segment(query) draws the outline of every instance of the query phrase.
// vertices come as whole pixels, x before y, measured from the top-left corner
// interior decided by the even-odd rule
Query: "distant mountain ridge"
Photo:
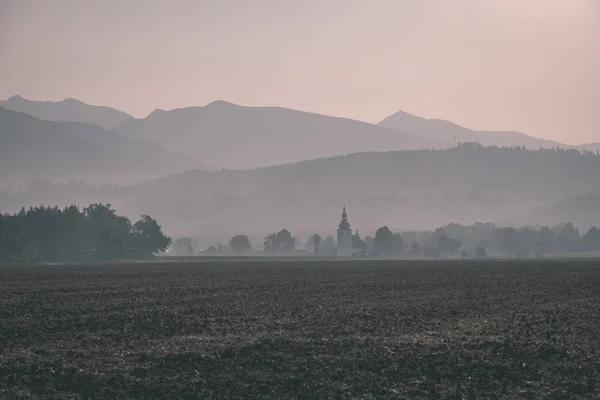
[[[597,143],[589,143],[577,146],[577,148],[581,150],[585,150],[595,152],[599,152],[600,150],[600,142],[595,142]]]
[[[16,95],[0,103],[5,108],[9,110],[21,112],[31,115],[41,120],[62,122],[73,121],[97,125],[106,129],[110,129],[134,117],[124,112],[109,107],[90,105],[75,99],[70,98],[59,102],[45,101],[36,101],[28,100],[18,95]]]
[[[267,232],[284,227],[301,230],[317,230],[334,229],[339,222],[339,209],[346,201],[351,225],[368,233],[383,225],[393,226],[399,230],[432,229],[453,222],[468,224],[476,222],[500,221],[510,217],[516,217],[569,196],[578,196],[600,186],[600,155],[582,154],[575,150],[526,150],[519,148],[499,148],[464,145],[459,147],[436,151],[428,150],[360,153],[243,171],[190,171],[136,185],[129,190],[130,196],[123,208],[129,216],[147,212],[160,218],[170,231],[186,234],[193,231],[229,233],[246,232]],[[564,223],[569,214],[555,215],[554,219]],[[516,220],[515,225],[522,226],[526,221]]]
[[[185,155],[191,159],[199,159],[216,168],[244,169],[283,164],[312,159],[369,151],[385,151],[450,148],[460,142],[478,142],[486,146],[512,147],[521,146],[532,149],[545,148],[570,148],[595,152],[600,150],[600,143],[572,146],[511,131],[480,131],[466,128],[449,121],[423,118],[400,111],[386,118],[376,125],[346,118],[341,118],[277,107],[246,107],[223,101],[215,101],[207,105],[169,110],[156,109],[144,118],[136,119],[126,113],[107,107],[89,105],[74,99],[67,99],[60,102],[39,102],[27,100],[19,96],[14,96],[0,104],[6,108],[26,113],[43,120],[77,122],[97,125],[125,137],[153,141],[170,150]]]
[[[560,224],[570,222],[584,231],[594,226],[600,226],[600,193],[586,193],[565,198],[553,203],[537,207],[524,215],[503,221],[507,224],[513,225],[517,223],[525,224],[535,226],[551,226]]]
[[[166,111],[155,111],[143,119],[128,120],[113,130],[127,137],[145,137],[160,143],[172,150],[178,151],[213,165],[224,168],[243,169],[287,163],[364,151],[380,151],[448,147],[444,143],[355,120],[328,116],[278,107],[246,107],[223,101],[215,101],[203,107],[191,107]]]
[[[9,110],[0,107],[0,169],[2,173],[1,180],[17,179],[60,178],[66,177],[98,175],[123,176],[136,174],[147,175],[154,175],[193,168],[204,167],[199,162],[169,151],[157,144],[145,139],[133,139],[124,137],[95,125],[86,124],[78,122],[57,122],[40,120],[28,114]]]
[[[478,142],[486,146],[497,146],[501,147],[522,146],[533,149],[542,148],[552,148],[559,147],[563,148],[578,147],[576,146],[569,146],[555,141],[538,138],[518,132],[510,131],[479,131],[466,128],[449,121],[437,119],[428,119],[410,114],[403,111],[399,111],[382,120],[378,125],[405,132],[450,144],[454,144],[454,138],[458,142]]]
[[[262,235],[284,227],[303,234],[319,233],[332,234],[338,224],[342,205],[346,203],[351,225],[365,234],[371,234],[380,226],[387,225],[399,230],[433,229],[453,222],[465,224],[491,221],[519,226],[530,225],[551,225],[571,221],[583,230],[590,225],[600,225],[600,196],[587,194],[600,186],[600,156],[571,150],[533,150],[463,145],[444,150],[426,150],[358,153],[277,166],[238,171],[225,170],[211,171],[190,170],[126,187],[110,187],[98,190],[81,188],[78,184],[50,188],[45,184],[32,193],[0,193],[0,203],[5,211],[16,211],[22,206],[80,200],[110,202],[130,217],[146,214],[153,215],[163,223],[167,231],[175,235],[185,235],[197,233],[230,236],[237,233]]]

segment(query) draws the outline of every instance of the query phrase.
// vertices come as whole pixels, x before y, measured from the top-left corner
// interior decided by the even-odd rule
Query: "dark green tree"
[[[127,258],[146,258],[158,251],[166,249],[172,241],[163,234],[160,226],[152,218],[145,216],[133,226],[127,217],[118,216],[109,204],[93,204],[81,210],[73,205],[60,210],[58,207],[32,207],[27,210],[23,208],[15,215],[2,215],[0,219],[2,226],[0,230],[0,257],[5,260],[22,261],[78,261],[107,260]]]
[[[336,248],[336,242],[333,236],[329,235],[330,236],[327,236],[322,247],[327,250],[331,250]]]
[[[374,243],[375,249],[379,254],[386,256],[392,256],[400,254],[403,246],[402,240],[400,234],[395,234],[386,226],[377,229],[374,239]]]
[[[236,235],[229,240],[229,247],[235,252],[239,254],[250,252],[252,249],[252,245],[248,237],[244,235]]]
[[[319,254],[320,250],[321,240],[322,242],[322,237],[318,234],[314,233],[316,234],[311,235],[307,242],[307,247],[311,248],[313,251],[313,255],[315,255]]]
[[[567,223],[557,228],[558,232],[556,236],[556,251],[563,253],[568,253],[577,251],[581,240],[581,236],[579,230],[571,223]]]
[[[273,233],[267,236],[264,241],[264,252],[269,253],[274,253],[278,254],[283,253],[288,253],[295,250],[295,243],[294,239],[289,231],[285,229],[283,229],[276,233]]]
[[[586,252],[600,252],[600,229],[596,228],[597,227],[593,227],[588,230],[588,232],[582,236],[582,245]]]
[[[141,219],[134,224],[132,228],[133,242],[142,257],[146,258],[166,249],[173,243],[171,238],[163,234],[161,226],[151,217],[147,215],[142,215]]]

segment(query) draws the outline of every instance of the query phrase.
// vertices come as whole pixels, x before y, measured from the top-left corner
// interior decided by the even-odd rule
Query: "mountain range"
[[[423,150],[359,153],[249,170],[189,171],[118,189],[94,190],[49,190],[45,184],[41,190],[1,199],[5,207],[44,203],[66,204],[82,193],[89,193],[85,200],[108,201],[127,215],[137,216],[145,212],[157,217],[173,235],[199,232],[226,233],[268,233],[276,229],[319,230],[325,233],[337,225],[342,204],[346,203],[353,227],[370,232],[383,225],[403,230],[433,228],[451,223],[500,222],[510,218],[515,225],[542,223],[527,215],[565,197],[579,196],[595,191],[600,187],[600,156],[590,153],[582,154],[575,150],[527,150],[520,148],[499,148],[470,145],[463,145],[445,150]],[[544,223],[565,222],[572,216],[562,209]],[[600,225],[600,221],[592,220],[600,214],[588,214],[588,223]]]
[[[566,147],[565,145],[557,142],[545,139],[541,139],[518,132],[510,131],[479,131],[466,128],[449,121],[437,119],[428,119],[412,115],[403,111],[399,111],[381,121],[378,125],[398,130],[402,130],[423,137],[443,142],[449,144],[456,142],[478,142],[486,146],[497,146],[501,147],[518,146],[522,146],[533,149],[544,148]]]
[[[205,106],[181,108],[168,111],[157,109],[144,118],[137,119],[126,113],[107,107],[89,105],[73,98],[57,102],[27,100],[20,96],[14,96],[0,104],[5,108],[29,114],[41,120],[61,122],[78,122],[104,128],[104,135],[109,131],[130,139],[145,139],[147,144],[155,142],[154,151],[161,147],[185,155],[187,159],[198,160],[197,165],[211,166],[215,168],[244,169],[368,151],[383,151],[442,148],[453,147],[458,142],[478,142],[487,146],[522,146],[533,149],[542,148],[572,148],[596,151],[600,148],[600,143],[573,146],[516,132],[488,131],[478,131],[463,127],[449,121],[422,118],[400,111],[376,124],[277,107],[245,107],[222,101],[216,101]],[[163,157],[164,161],[174,162],[173,158]],[[87,126],[84,131],[93,130]]]
[[[378,125],[393,129],[402,131],[450,145],[460,142],[478,142],[485,146],[495,146],[502,147],[521,146],[532,149],[547,148],[571,148],[580,150],[597,151],[600,147],[600,143],[591,143],[579,145],[568,145],[547,139],[539,138],[515,131],[497,131],[475,130],[463,127],[450,121],[438,119],[429,119],[413,115],[403,111],[399,111],[382,120]]]
[[[23,180],[44,178],[59,179],[101,177],[118,181],[120,177],[131,176],[150,177],[191,168],[202,168],[204,164],[166,149],[160,145],[146,139],[133,139],[122,136],[98,126],[74,121],[62,122],[44,121],[27,114],[10,110],[0,107],[0,169],[2,173],[0,183],[4,184]]]
[[[130,137],[144,137],[155,141],[174,151],[178,151],[219,168],[243,169],[287,163],[364,151],[380,151],[442,147],[448,147],[444,143],[391,129],[346,118],[339,118],[277,107],[245,107],[222,101],[217,101],[202,107],[191,107],[166,111],[159,110],[142,119],[129,120],[114,128],[115,132]]]
[[[583,226],[587,220],[597,225],[594,201],[579,199],[600,188],[600,156],[574,150],[584,148],[597,152],[599,144],[571,146],[515,132],[475,131],[444,120],[431,120],[399,112],[376,124],[276,107],[245,107],[218,100],[205,106],[155,111],[140,120],[112,109],[87,105],[73,99],[55,103],[30,101],[15,96],[0,106],[0,184],[25,182],[34,179],[62,180],[82,179],[87,182],[142,183],[116,189],[84,190],[86,200],[110,201],[134,217],[146,212],[160,219],[172,233],[200,232],[227,233],[238,230],[264,233],[287,226],[302,229],[324,229],[336,223],[341,203],[347,202],[357,226],[370,230],[386,223],[404,229],[432,228],[452,222],[505,221],[515,225],[563,222],[569,218]],[[76,198],[69,188],[51,194],[19,193],[2,198],[2,209],[43,202],[65,204]],[[582,203],[592,211],[585,213],[576,212]],[[10,110],[20,105],[33,114]],[[83,112],[73,112],[73,104]],[[525,149],[552,149],[531,151]]]
[[[346,201],[355,228],[371,231],[386,224],[399,229],[434,228],[452,222],[468,223],[494,221],[521,215],[566,197],[586,194],[600,187],[600,155],[580,153],[574,150],[544,150],[532,151],[515,148],[490,148],[466,145],[445,150],[428,150],[360,153],[247,171],[192,171],[145,183],[135,187],[135,197],[127,203],[127,209],[148,212],[158,216],[175,231],[196,229],[214,232],[230,232],[235,229],[268,231],[288,226],[301,229],[336,227],[340,206]],[[192,214],[197,218],[187,222],[184,216]]]
[[[28,100],[18,95],[15,95],[7,100],[0,102],[0,105],[9,110],[16,111],[28,114],[42,120],[53,121],[75,121],[84,123],[97,125],[106,129],[110,129],[134,117],[126,113],[109,107],[90,105],[75,99],[70,98],[59,102],[43,101],[34,101]]]
[[[570,222],[584,232],[593,226],[598,226],[600,223],[600,193],[587,193],[568,197],[555,202],[537,207],[524,214],[501,222],[506,225],[513,225],[550,226]]]

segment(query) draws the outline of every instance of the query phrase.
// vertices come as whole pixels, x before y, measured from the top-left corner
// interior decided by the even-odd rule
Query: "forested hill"
[[[508,220],[502,223],[513,225],[519,224],[535,226],[550,225],[550,226],[567,221],[571,222],[581,230],[586,230],[598,223],[600,220],[600,188],[593,193],[588,193],[574,196],[563,199],[551,204],[546,204],[536,208],[530,212]]]
[[[315,230],[332,233],[339,222],[341,208],[344,203],[348,206],[349,218],[353,228],[368,232],[385,225],[401,230],[435,228],[451,222],[502,221],[524,215],[537,207],[554,203],[568,197],[600,191],[600,155],[572,150],[526,150],[522,148],[500,148],[462,145],[453,149],[435,151],[429,150],[355,154],[243,171],[224,170],[215,172],[193,170],[183,173],[125,188],[107,186],[89,189],[81,185],[64,186],[55,190],[52,185],[39,185],[20,193],[0,193],[0,202],[6,211],[13,211],[22,205],[51,204],[65,205],[71,203],[85,205],[94,200],[110,202],[131,217],[147,214],[155,215],[173,235],[192,233],[268,233],[281,228],[304,232]],[[589,220],[590,225],[600,226],[600,221]],[[561,215],[555,215],[555,221],[562,221]]]

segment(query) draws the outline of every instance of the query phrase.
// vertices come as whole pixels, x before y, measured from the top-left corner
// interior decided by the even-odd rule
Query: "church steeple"
[[[342,215],[341,214],[342,219],[339,224],[339,228],[337,231],[337,255],[349,256],[353,253],[352,236],[352,231],[349,223],[345,205],[344,204]]]
[[[347,215],[345,206],[343,207],[342,220],[339,225],[339,228],[343,230],[348,230],[350,229],[350,225],[347,219]]]

